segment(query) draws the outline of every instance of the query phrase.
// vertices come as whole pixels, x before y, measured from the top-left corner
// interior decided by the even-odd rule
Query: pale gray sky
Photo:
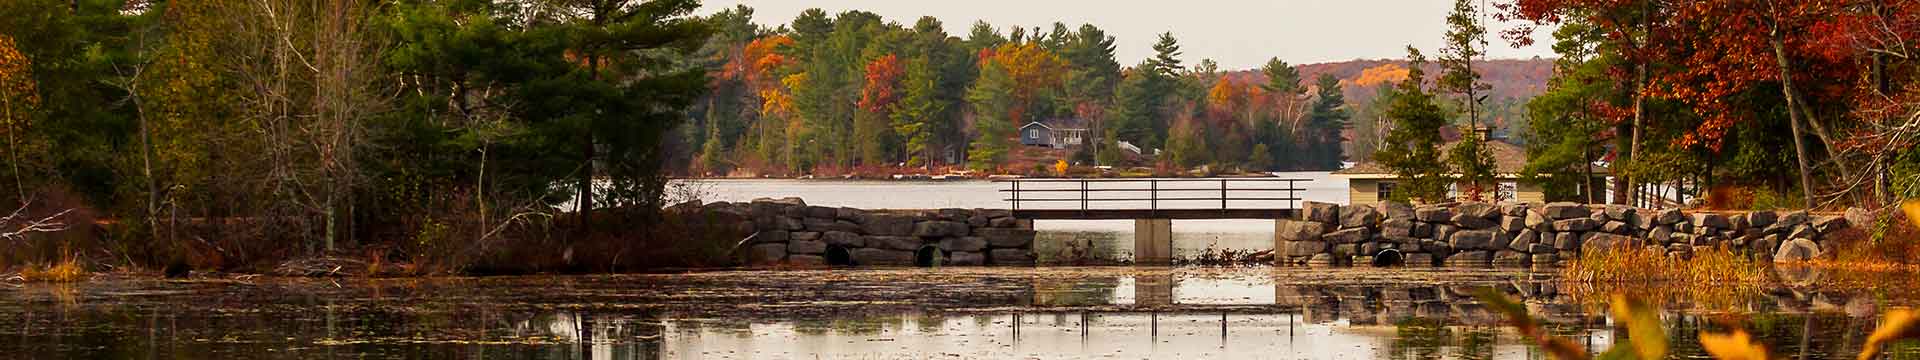
[[[1445,28],[1444,18],[1451,8],[1452,0],[1192,0],[1178,1],[1086,0],[705,0],[700,14],[707,14],[742,3],[756,9],[755,21],[769,27],[788,23],[804,9],[820,8],[833,15],[846,10],[866,10],[908,26],[924,14],[942,19],[949,33],[963,38],[974,21],[984,20],[1004,30],[1012,25],[1050,29],[1053,22],[1063,22],[1076,29],[1082,23],[1094,23],[1116,38],[1117,55],[1123,66],[1130,66],[1152,54],[1151,46],[1158,33],[1172,31],[1183,47],[1185,64],[1193,64],[1206,57],[1216,60],[1224,70],[1255,68],[1274,56],[1293,64],[1314,63],[1355,59],[1404,58],[1406,45],[1414,45],[1431,56],[1440,45]],[[1514,49],[1496,34],[1511,26],[1488,17],[1492,58],[1552,57],[1550,31],[1536,31],[1536,45]]]

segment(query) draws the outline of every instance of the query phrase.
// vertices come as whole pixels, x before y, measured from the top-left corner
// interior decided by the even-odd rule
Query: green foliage
[[[1250,169],[1258,171],[1269,171],[1273,166],[1273,157],[1271,153],[1272,150],[1264,143],[1258,143],[1253,146],[1250,152],[1249,158],[1245,166]]]
[[[929,143],[934,133],[933,126],[939,117],[946,112],[947,105],[939,96],[940,73],[925,58],[913,60],[909,65],[905,81],[905,97],[899,102],[893,105],[892,116],[892,127],[896,134],[905,141],[905,152],[909,154],[907,164],[911,166],[930,166],[932,160]]]
[[[980,135],[972,143],[968,151],[968,167],[975,170],[984,171],[995,169],[1006,160],[1013,143],[1016,130],[1007,116],[1014,106],[1012,89],[1015,85],[1011,77],[1001,65],[996,62],[988,62],[981,70],[980,77],[969,90],[967,99],[971,104],[976,115],[975,124],[976,130]]]
[[[1447,185],[1452,180],[1446,177],[1448,167],[1439,160],[1440,130],[1447,122],[1444,113],[1434,100],[1434,96],[1425,90],[1423,68],[1426,61],[1417,49],[1409,47],[1410,72],[1408,77],[1397,85],[1387,115],[1395,124],[1381,149],[1374,154],[1374,160],[1391,169],[1401,180],[1393,193],[1394,201],[1416,200],[1430,202],[1444,201]]]
[[[1329,74],[1321,74],[1316,81],[1316,94],[1309,113],[1305,127],[1300,133],[1304,134],[1303,138],[1302,167],[1310,169],[1338,169],[1343,158],[1341,147],[1343,139],[1341,133],[1348,125],[1349,116],[1339,79]]]

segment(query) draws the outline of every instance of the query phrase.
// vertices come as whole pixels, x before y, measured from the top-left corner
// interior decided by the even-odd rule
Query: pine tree
[[[984,171],[996,169],[1005,161],[1012,145],[1015,130],[1007,120],[1014,106],[1013,87],[1017,85],[1003,67],[996,62],[989,61],[981,69],[980,76],[969,90],[967,98],[973,107],[976,118],[974,122],[979,136],[972,142],[968,152],[968,167],[975,170]]]
[[[1342,130],[1346,127],[1349,116],[1345,108],[1344,97],[1339,79],[1329,74],[1321,74],[1316,81],[1317,92],[1303,133],[1307,135],[1305,141],[1306,145],[1307,167],[1316,170],[1338,169],[1343,158],[1341,154]]]
[[[1495,167],[1491,153],[1484,143],[1489,140],[1479,135],[1481,126],[1479,119],[1484,99],[1481,94],[1492,86],[1481,82],[1481,76],[1474,68],[1474,62],[1484,55],[1486,44],[1486,30],[1479,22],[1478,11],[1470,0],[1456,0],[1453,11],[1446,18],[1449,28],[1445,36],[1447,45],[1442,48],[1439,62],[1443,71],[1437,87],[1442,91],[1454,94],[1460,107],[1466,110],[1465,125],[1461,142],[1449,150],[1448,162],[1461,174],[1462,193],[1472,199],[1476,199],[1495,182]]]
[[[947,104],[939,98],[939,72],[924,58],[912,60],[908,66],[905,82],[905,97],[893,105],[892,114],[892,126],[897,135],[904,140],[908,166],[924,166],[931,170],[933,157],[929,143],[932,133],[931,124],[946,111]]]
[[[1409,72],[1407,78],[1398,84],[1387,115],[1395,124],[1382,148],[1374,154],[1374,160],[1390,168],[1399,179],[1391,200],[1436,202],[1444,201],[1448,179],[1446,175],[1447,166],[1439,161],[1440,130],[1447,122],[1442,109],[1435,103],[1433,95],[1427,92],[1424,85],[1424,69],[1427,60],[1418,50],[1408,46]]]

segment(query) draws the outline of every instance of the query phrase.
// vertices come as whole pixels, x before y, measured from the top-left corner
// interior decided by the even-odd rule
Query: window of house
[[[1382,181],[1377,184],[1376,194],[1379,201],[1386,201],[1392,199],[1392,192],[1395,186],[1395,183]]]

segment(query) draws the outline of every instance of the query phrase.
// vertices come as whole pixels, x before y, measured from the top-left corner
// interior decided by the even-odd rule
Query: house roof
[[[1517,177],[1525,167],[1527,160],[1526,150],[1520,146],[1497,139],[1493,139],[1486,143],[1493,156],[1496,172],[1499,177]],[[1352,178],[1386,178],[1395,176],[1390,168],[1369,159],[1358,163],[1349,168],[1335,171],[1331,174]],[[1440,154],[1441,158],[1436,160],[1444,162],[1450,149],[1461,142],[1456,139],[1443,144],[1440,148]],[[1607,174],[1607,167],[1590,165],[1595,174]]]
[[[1023,130],[1029,127],[1035,126],[1039,126],[1047,129],[1051,131],[1054,128],[1051,126],[1049,126],[1041,122],[1030,122],[1025,125],[1021,126],[1022,131]]]

